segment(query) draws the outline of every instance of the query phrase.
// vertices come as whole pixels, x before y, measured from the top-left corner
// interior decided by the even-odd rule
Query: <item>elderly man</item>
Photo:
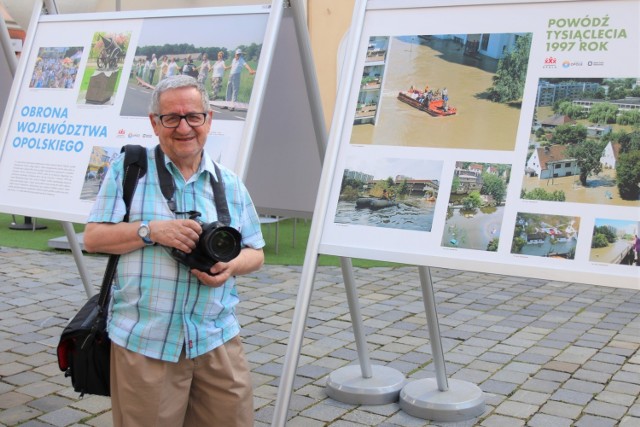
[[[255,271],[262,266],[264,241],[256,211],[245,187],[234,173],[215,163],[203,149],[213,120],[206,91],[193,77],[181,75],[160,80],[153,93],[149,116],[152,128],[159,141],[159,147],[147,149],[148,167],[146,175],[139,180],[130,209],[130,222],[123,222],[125,209],[122,197],[123,157],[118,157],[108,172],[89,217],[84,236],[85,248],[91,252],[121,254],[113,289],[108,321],[108,331],[112,341],[111,360],[111,391],[114,426],[136,427],[199,426],[253,426],[253,401],[250,373],[239,335],[240,327],[235,312],[238,301],[235,277]],[[206,271],[186,265],[171,255],[175,249],[187,255],[196,250],[202,231],[202,223],[190,218],[196,211],[205,224],[219,220],[215,191],[222,191],[226,198],[231,226],[240,232],[240,254],[228,262],[216,262]],[[163,195],[160,186],[162,169],[170,174],[175,187],[171,204]]]

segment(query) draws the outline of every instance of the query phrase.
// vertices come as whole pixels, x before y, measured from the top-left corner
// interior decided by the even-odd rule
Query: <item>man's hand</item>
[[[230,263],[220,262],[215,263],[208,272],[203,272],[196,269],[192,269],[191,273],[198,278],[198,279],[202,284],[213,287],[219,287],[223,285],[232,275],[232,269]]]
[[[199,279],[201,283],[207,286],[216,287],[222,286],[231,276],[239,276],[256,271],[261,267],[264,261],[264,254],[262,249],[255,249],[244,247],[236,258],[227,262],[218,262],[212,266],[209,272],[204,272],[194,269],[190,270],[192,274]]]
[[[150,221],[149,226],[151,231],[150,238],[154,242],[167,247],[175,248],[186,253],[190,253],[195,248],[203,229],[197,221],[189,219],[177,219],[175,220],[166,220]]]

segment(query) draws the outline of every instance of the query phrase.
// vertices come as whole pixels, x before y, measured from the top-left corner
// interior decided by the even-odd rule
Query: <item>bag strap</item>
[[[126,208],[126,212],[124,218],[124,222],[128,222],[131,202],[137,186],[138,180],[146,174],[147,168],[147,157],[146,150],[142,145],[123,145],[121,152],[125,152],[124,163],[123,194],[123,198]],[[100,315],[106,313],[111,288],[115,275],[117,265],[120,255],[110,255],[108,261],[101,287],[98,305],[100,310]]]
[[[156,167],[161,189],[164,196],[171,211],[175,212],[177,208],[174,198],[175,188],[175,184],[173,178],[164,161],[165,158],[159,144],[155,149]],[[213,175],[209,175],[211,185],[213,189],[215,204],[219,222],[225,225],[229,225],[231,221],[229,210],[226,198],[225,186],[218,165],[214,162],[216,180]]]

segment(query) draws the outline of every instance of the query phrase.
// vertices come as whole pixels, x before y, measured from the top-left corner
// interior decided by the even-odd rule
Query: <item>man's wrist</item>
[[[147,221],[141,221],[139,226],[137,230],[138,235],[146,245],[153,245],[154,243],[152,239],[151,238],[151,230]]]

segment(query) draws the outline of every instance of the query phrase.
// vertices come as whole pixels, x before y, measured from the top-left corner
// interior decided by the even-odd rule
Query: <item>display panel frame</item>
[[[344,62],[355,66],[343,72],[338,98],[345,100],[347,115],[334,118],[328,151],[335,152],[335,161],[323,182],[328,182],[325,207],[318,249],[319,253],[352,258],[364,258],[418,265],[465,269],[630,288],[640,288],[637,266],[616,264],[611,258],[599,263],[593,260],[592,236],[598,232],[598,224],[606,220],[622,221],[629,225],[617,233],[628,251],[640,226],[640,201],[617,198],[614,189],[595,201],[557,201],[523,198],[521,194],[528,160],[536,149],[542,149],[550,144],[530,145],[538,91],[543,81],[552,80],[559,87],[571,80],[597,81],[615,84],[624,79],[640,80],[639,37],[635,21],[639,11],[639,3],[631,1],[548,1],[534,4],[521,1],[487,2],[389,2],[374,0],[367,4],[361,28],[351,28],[356,39]],[[464,93],[466,79],[455,75],[474,76],[470,71],[486,71],[485,65],[473,65],[474,57],[464,55],[472,35],[478,35],[480,63],[491,53],[491,37],[483,38],[485,34],[500,36],[531,34],[531,39],[520,109],[511,129],[512,147],[497,145],[484,148],[493,140],[487,136],[484,145],[466,148],[463,130],[482,130],[492,106],[477,90],[477,100]],[[445,245],[452,205],[455,215],[456,201],[452,202],[451,191],[461,172],[470,172],[478,165],[507,165],[510,169],[500,221],[487,221],[489,234],[495,229],[501,240],[490,248]],[[425,185],[425,194],[436,186],[437,200],[430,209],[429,226],[417,231],[410,223],[417,213],[410,211],[417,201],[406,204],[403,220],[397,206],[364,214],[357,207],[357,199],[379,198],[384,187],[400,192],[403,177],[415,185]],[[397,99],[401,91],[407,91],[415,70],[428,71],[437,62],[445,70],[439,75],[454,81],[426,82],[441,88],[447,85],[451,106],[460,105],[456,117],[433,117],[415,107]],[[411,120],[418,120],[421,113],[445,143],[414,142],[429,129],[425,124],[413,133],[404,134],[390,143],[394,129],[399,135]],[[378,79],[379,91],[375,112],[368,115],[377,124],[355,123],[361,105],[375,98],[367,84]],[[441,161],[440,177],[410,175],[416,161],[424,161],[426,172],[433,161]],[[367,62],[371,48],[380,51],[377,41],[382,37],[390,38],[386,60],[372,64]],[[562,189],[572,197],[583,189],[560,186],[564,177],[553,176],[537,186]],[[349,173],[373,177],[351,192],[344,191]],[[462,131],[445,128],[453,121],[464,122]],[[350,202],[353,220],[346,222],[344,214]],[[589,187],[589,181],[582,192],[595,194],[600,189]],[[477,233],[478,226],[470,224],[466,234]],[[378,127],[368,131],[355,130],[358,126]],[[390,173],[385,166],[392,162],[398,166]],[[432,40],[422,42],[417,39],[422,35],[431,36]],[[471,217],[484,215],[481,205]],[[418,52],[413,59],[406,57],[411,49]],[[448,136],[459,145],[447,147]],[[536,242],[536,229],[546,238]],[[461,39],[461,53],[452,51]],[[420,58],[428,58],[429,65],[420,64]],[[537,244],[544,247],[538,251],[529,250]],[[468,121],[470,114],[478,114],[475,121]],[[500,119],[488,129],[501,125]],[[604,39],[585,39],[594,35]],[[391,85],[403,81],[405,86]],[[578,26],[567,31],[569,24]]]

